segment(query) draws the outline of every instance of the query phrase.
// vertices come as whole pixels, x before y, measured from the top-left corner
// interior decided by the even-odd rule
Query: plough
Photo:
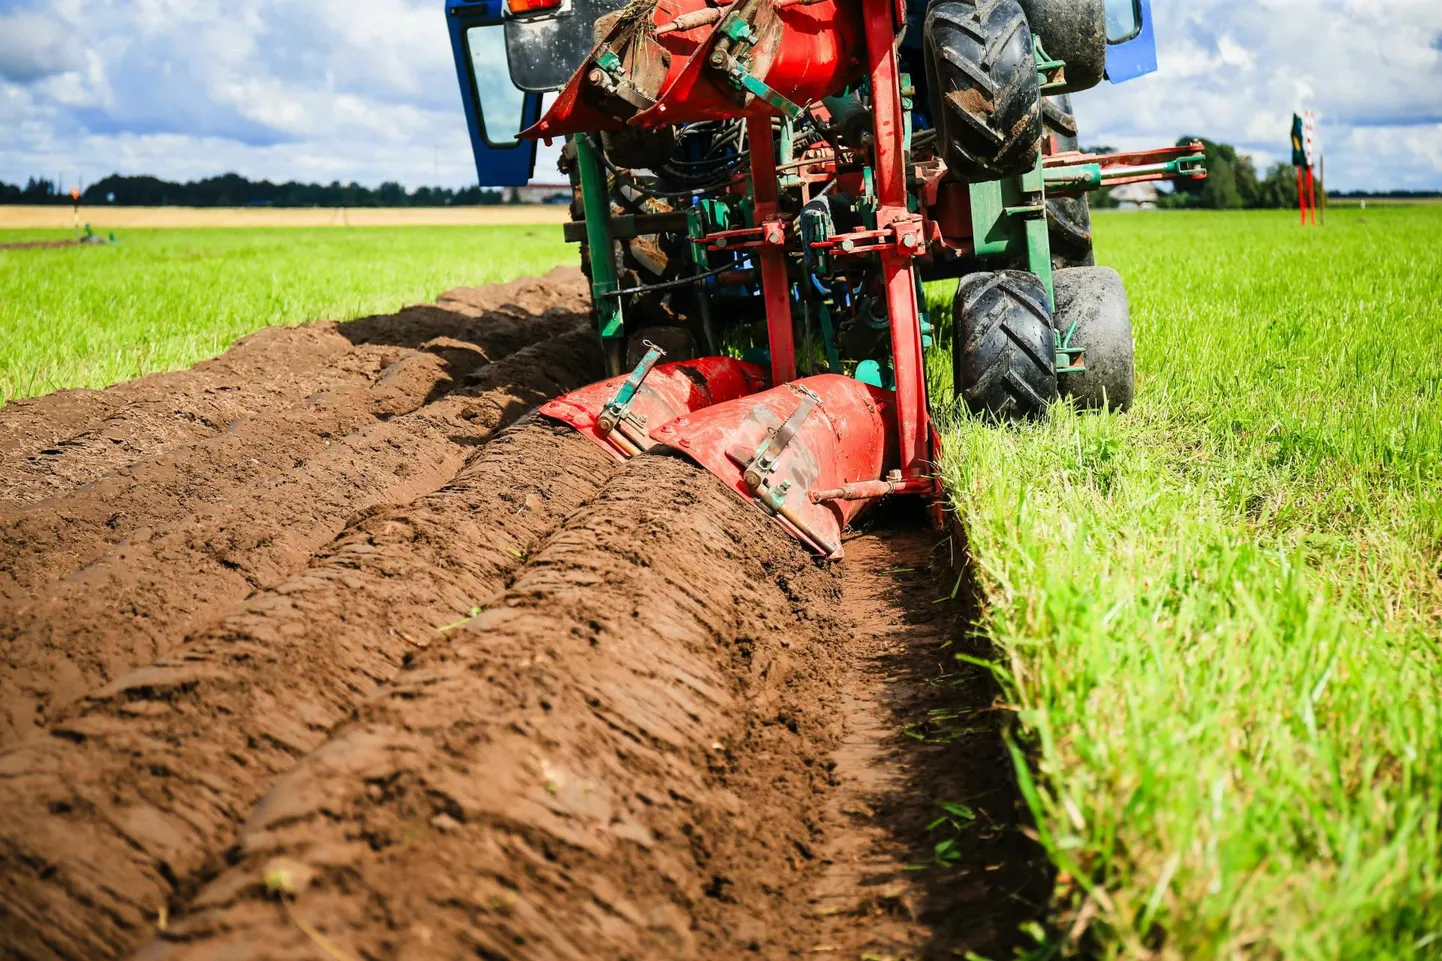
[[[524,183],[532,174],[536,141],[564,139],[560,167],[570,177],[573,219],[565,236],[580,243],[609,378],[541,407],[623,460],[661,448],[691,458],[817,553],[839,558],[843,530],[866,506],[887,495],[939,496],[925,363],[948,333],[956,400],[975,414],[1005,420],[1041,416],[1057,397],[1123,410],[1132,400],[1132,345],[1127,300],[1118,276],[1092,259],[1087,192],[1136,181],[1205,177],[1200,143],[1131,153],[1094,154],[1080,150],[1069,96],[1099,82],[1128,80],[1156,68],[1148,0],[632,0],[447,0],[446,10],[482,184]],[[958,280],[950,317],[930,317],[922,283],[951,278]],[[556,92],[544,113],[540,95]]]

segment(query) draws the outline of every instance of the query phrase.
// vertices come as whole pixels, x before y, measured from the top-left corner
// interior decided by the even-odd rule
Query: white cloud
[[[1327,173],[1333,189],[1442,189],[1442,1],[1421,0],[1153,0],[1161,66],[1158,73],[1119,86],[1107,85],[1077,96],[1075,105],[1085,141],[1132,149],[1192,134],[1235,144],[1262,164],[1289,159],[1288,135],[1293,110],[1316,110],[1327,161]]]
[[[83,64],[82,47],[58,19],[35,11],[19,9],[0,14],[0,79],[16,82],[26,82],[77,69]]]
[[[251,177],[465,185],[475,178],[440,0],[0,0],[0,180],[57,172],[91,181],[114,171],[185,179],[233,170]],[[1086,142],[1131,148],[1170,142],[1187,133],[1233,142],[1263,164],[1285,158],[1291,112],[1305,107],[1318,111],[1332,187],[1442,188],[1442,0],[1153,0],[1162,70],[1148,78],[1083,93],[1075,99]],[[542,149],[537,179],[554,180],[555,149]]]

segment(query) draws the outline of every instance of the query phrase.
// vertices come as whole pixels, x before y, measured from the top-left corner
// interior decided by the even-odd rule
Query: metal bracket
[[[785,481],[773,488],[768,484],[769,477],[775,470],[779,458],[811,412],[822,401],[816,393],[804,385],[792,384],[790,388],[800,396],[800,402],[783,424],[764,439],[744,468],[743,478],[748,487],[772,510],[777,511],[784,500],[791,483]]]
[[[615,430],[633,445],[643,450],[648,449],[651,445],[646,433],[646,416],[632,413],[630,409],[636,394],[646,377],[665,353],[663,349],[649,341],[644,341],[647,352],[612,398],[604,404],[597,418],[597,431],[605,436]]]
[[[603,47],[603,51],[595,60],[596,65],[589,74],[590,81],[611,95],[618,97],[639,110],[645,110],[654,105],[655,101],[640,91],[626,75],[626,70],[620,57],[611,49]]]
[[[725,74],[729,81],[745,93],[753,94],[785,116],[793,120],[797,119],[803,114],[803,109],[782,95],[759,78],[750,73],[748,58],[736,56],[734,52],[738,47],[749,49],[759,40],[754,25],[737,12],[733,12],[721,24],[717,31],[725,39],[710,54],[710,63]]]

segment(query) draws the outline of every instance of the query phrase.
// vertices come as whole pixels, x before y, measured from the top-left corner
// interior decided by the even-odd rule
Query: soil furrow
[[[472,342],[438,337],[419,351],[409,351],[384,370],[374,383],[337,392],[327,392],[287,410],[240,419],[222,433],[129,466],[81,488],[0,517],[0,593],[17,601],[36,591],[41,583],[71,574],[140,529],[169,525],[191,514],[224,505],[239,492],[264,483],[270,476],[299,467],[334,441],[376,422],[407,414],[443,394],[486,363],[575,326],[574,314],[554,310],[541,317],[491,313],[492,322]]]
[[[457,473],[471,448],[545,399],[597,377],[594,334],[581,319],[575,332],[528,347],[478,370],[473,383],[411,413],[372,426],[336,442],[295,470],[276,475],[223,504],[119,545],[32,601],[9,607],[0,626],[1,700],[9,716],[0,719],[0,744],[26,736],[84,693],[160,656],[250,592],[278,584],[338,533],[353,514],[379,504],[406,502],[440,487]]]
[[[407,506],[383,509],[354,523],[309,569],[251,597],[215,626],[190,638],[168,658],[133,672],[74,706],[50,728],[51,737],[33,738],[0,754],[0,904],[6,917],[0,948],[29,957],[97,958],[121,955],[148,934],[161,907],[185,897],[232,842],[244,815],[299,755],[316,747],[374,686],[395,673],[411,653],[448,641],[447,627],[505,588],[507,579],[552,529],[596,491],[618,465],[590,442],[567,429],[528,419],[487,443],[448,486]]]
[[[56,465],[67,457],[67,450],[89,434],[104,436],[108,420],[115,439],[109,444],[141,446],[158,438],[204,430],[206,421],[221,424],[255,410],[257,404],[297,402],[317,390],[368,380],[386,359],[386,352],[374,351],[348,368],[332,369],[356,348],[331,322],[290,328],[268,328],[239,340],[221,356],[188,369],[146,376],[100,390],[70,389],[38,397],[9,401],[0,411],[0,464],[6,476],[5,499],[9,499],[13,472],[39,473],[48,462]]]
[[[584,311],[584,281],[578,270],[567,269],[506,284],[447,292],[437,304],[409,308],[394,314],[348,321],[263,330],[240,341],[221,356],[184,371],[152,375],[99,391],[75,390],[10,403],[0,409],[0,505],[31,503],[117,470],[140,459],[220,433],[239,420],[289,408],[315,395],[369,384],[406,353],[440,336],[466,340],[490,324],[479,319],[485,313],[513,309],[518,315],[537,314],[551,307]]]
[[[985,669],[956,662],[956,652],[991,658],[984,640],[971,633],[977,614],[966,591],[958,599],[944,539],[902,523],[902,530],[849,537],[842,572],[846,609],[854,624],[847,643],[848,668],[838,685],[846,736],[834,755],[836,787],[823,806],[829,829],[817,852],[821,866],[808,889],[809,953],[840,958],[950,959],[968,957],[1012,958],[1024,944],[1019,926],[1042,917],[1051,891],[1045,851],[1025,837],[1026,809],[1011,776],[1011,761],[1001,736],[996,686]]]
[[[648,457],[629,463],[529,564],[499,605],[476,617],[450,644],[423,652],[328,742],[280,780],[247,822],[236,859],[140,958],[311,958],[316,949],[304,927],[323,934],[351,957],[620,958],[716,957],[795,943],[799,913],[784,911],[807,872],[818,827],[811,813],[830,780],[827,758],[838,734],[826,671],[836,631],[816,614],[835,607],[837,578],[712,478],[678,458]],[[264,895],[262,875],[287,877],[299,899],[284,907]]]

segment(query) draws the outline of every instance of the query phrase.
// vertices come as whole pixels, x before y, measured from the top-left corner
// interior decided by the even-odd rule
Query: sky
[[[65,189],[116,172],[186,180],[232,171],[256,179],[464,186],[476,181],[440,0],[0,0],[0,180],[15,184],[35,175],[61,180]],[[1289,156],[1286,139],[1293,110],[1316,111],[1331,189],[1442,189],[1442,0],[1152,0],[1161,69],[1155,74],[1118,86],[1107,84],[1074,98],[1084,143],[1131,149],[1169,143],[1187,133],[1232,143],[1255,158],[1260,169]],[[554,149],[538,161],[535,180],[555,182]]]

